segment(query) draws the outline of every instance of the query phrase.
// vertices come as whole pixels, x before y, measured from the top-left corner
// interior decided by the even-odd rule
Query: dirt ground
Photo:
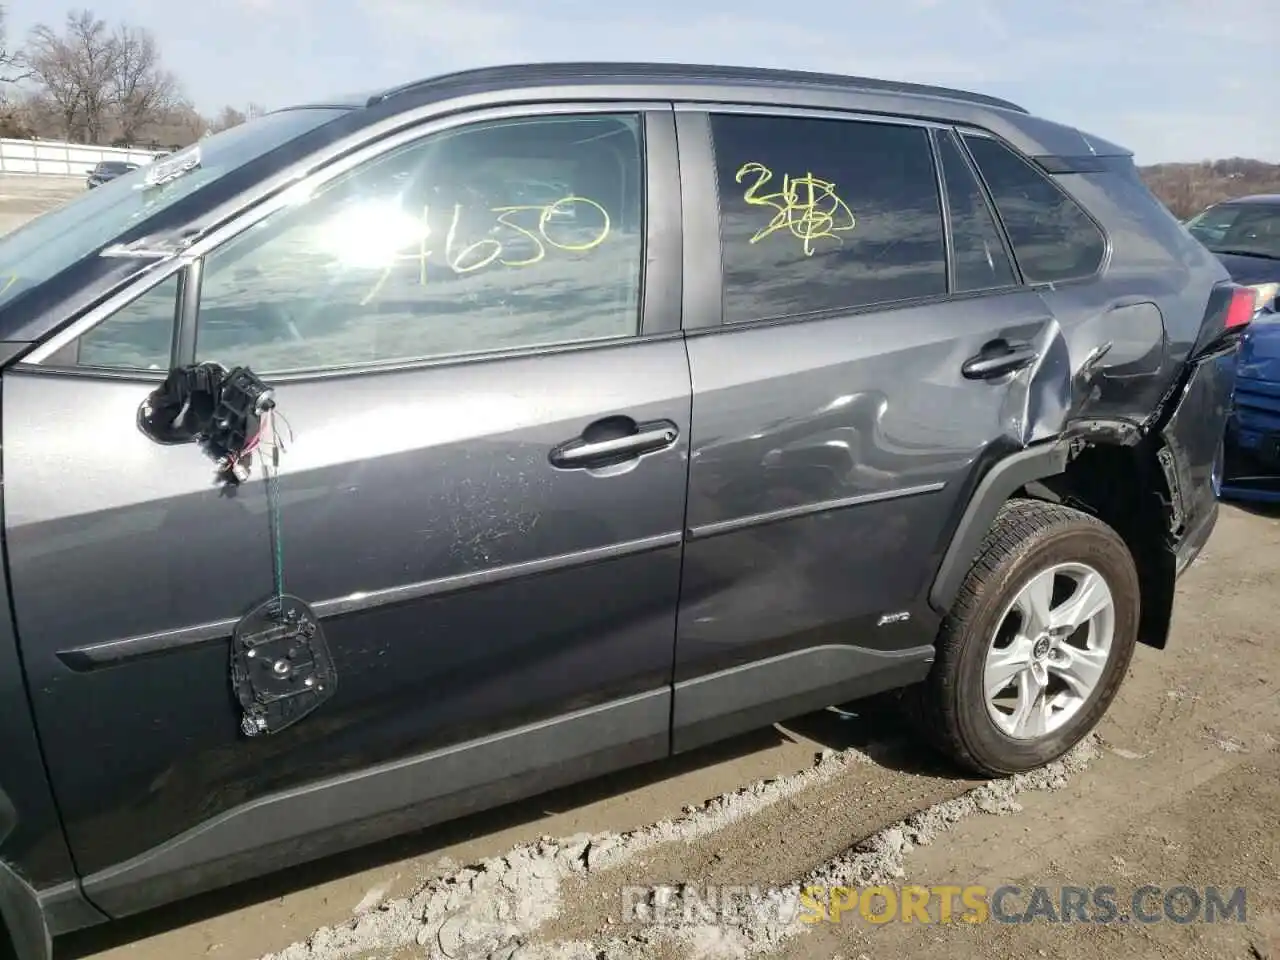
[[[0,234],[7,233],[40,214],[85,191],[84,181],[79,178],[0,175]]]
[[[679,758],[562,791],[65,939],[56,945],[57,960],[297,960],[434,958],[504,960],[759,958],[766,960],[906,958],[1203,958],[1280,960],[1280,632],[1275,611],[1280,592],[1280,514],[1227,507],[1207,550],[1182,580],[1169,650],[1139,649],[1119,698],[1092,738],[1059,764],[1037,774],[984,784],[962,777],[914,742],[891,711],[858,703],[808,716]],[[1016,886],[1000,916],[1017,918],[1042,886],[1056,902],[1064,887],[1111,887],[1126,922],[983,922],[874,922],[853,908],[837,922],[804,923],[795,914],[802,886],[861,888],[880,884],[896,899],[907,885],[973,887]],[[1208,923],[1181,892],[1162,915],[1161,896],[1176,886],[1244,893],[1244,912]],[[55,189],[13,201],[18,188],[0,180],[0,229],[53,198]],[[1131,896],[1149,884],[1145,903],[1155,922],[1131,914]],[[873,917],[884,910],[880,899],[863,903]],[[929,920],[940,920],[937,901],[930,901]]]

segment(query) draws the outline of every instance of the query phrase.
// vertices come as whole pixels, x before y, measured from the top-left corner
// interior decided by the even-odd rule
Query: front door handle
[[[580,437],[558,445],[550,452],[549,459],[553,466],[565,469],[586,469],[616,464],[672,446],[678,437],[678,428],[670,421],[656,421],[640,424],[628,417],[610,417],[591,424]]]
[[[1038,351],[1032,344],[1018,341],[1013,342],[999,339],[986,344],[978,355],[964,362],[961,368],[962,375],[968,379],[989,379],[1019,370],[1033,363],[1038,358]]]

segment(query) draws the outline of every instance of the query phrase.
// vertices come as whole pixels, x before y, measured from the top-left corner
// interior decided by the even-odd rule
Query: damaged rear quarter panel
[[[1023,446],[1065,435],[1077,435],[1125,445],[1137,442],[1142,423],[1149,419],[1166,391],[1175,366],[1169,359],[1167,338],[1161,311],[1150,299],[1092,296],[1085,287],[1065,291],[1045,290],[1040,293],[1049,311],[1066,321],[1045,325],[1039,358],[1022,392],[1011,392],[1010,401],[1023,407],[1014,415],[1021,428],[1018,439]]]
[[[1132,446],[1155,434],[1147,448],[1154,453],[1168,489],[1157,491],[1166,502],[1169,536],[1181,569],[1203,542],[1215,519],[1222,442],[1235,375],[1236,354],[1233,346],[1192,361],[1214,285],[1230,279],[1221,264],[1151,195],[1130,164],[1119,163],[1106,172],[1059,175],[1056,179],[1104,226],[1111,247],[1101,275],[1085,281],[1036,288],[1057,323],[1046,328],[1040,359],[1027,381],[1022,444],[1075,436],[1098,444]]]
[[[1185,364],[1199,336],[1211,287],[1229,278],[1221,263],[1190,235],[1142,183],[1131,163],[1123,162],[1104,172],[1057,175],[1056,179],[1104,226],[1111,247],[1102,274],[1085,282],[1042,286],[1038,291],[1060,324],[1072,382],[1063,385],[1066,411],[1059,422],[1033,424],[1029,441],[1060,434],[1102,435],[1112,442],[1134,442],[1169,409],[1169,393],[1185,380]],[[1216,448],[1205,453],[1203,438],[1178,454],[1192,456],[1207,480]],[[1204,425],[1206,434],[1220,433],[1226,422],[1215,417]],[[1230,370],[1214,377],[1231,382]],[[1207,401],[1206,418],[1217,404]]]

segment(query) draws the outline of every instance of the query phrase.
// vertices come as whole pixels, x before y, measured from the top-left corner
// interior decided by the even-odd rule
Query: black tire
[[[1015,499],[1003,505],[938,635],[935,661],[927,680],[903,692],[903,702],[923,733],[942,753],[981,776],[1002,776],[1038,768],[1062,756],[1091,731],[1110,706],[1126,674],[1136,640],[1140,609],[1140,585],[1133,557],[1121,537],[1102,521],[1078,510],[1037,500]],[[1006,736],[988,714],[983,688],[983,674],[988,644],[1004,611],[1031,577],[1061,562],[1085,562],[1105,578],[1116,610],[1110,658],[1091,696],[1066,723],[1035,741]]]

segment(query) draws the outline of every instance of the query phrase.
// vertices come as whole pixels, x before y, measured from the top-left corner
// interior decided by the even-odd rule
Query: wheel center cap
[[[1051,644],[1050,638],[1046,636],[1042,636],[1036,640],[1031,653],[1036,660],[1044,660],[1048,655]]]

